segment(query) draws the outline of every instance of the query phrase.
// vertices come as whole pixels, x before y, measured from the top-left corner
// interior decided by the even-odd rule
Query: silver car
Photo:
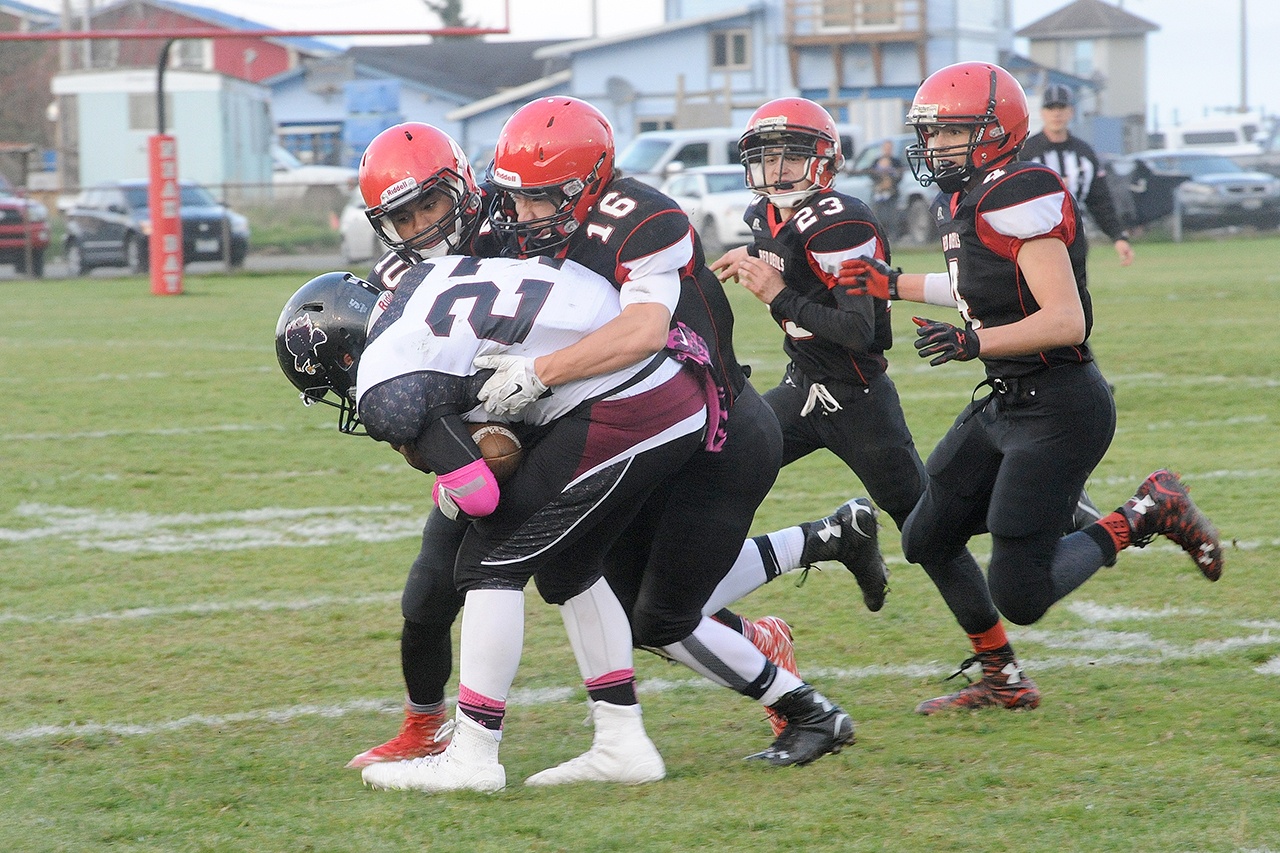
[[[680,171],[665,180],[660,190],[676,201],[685,212],[702,240],[704,252],[708,260],[714,260],[727,249],[748,244],[752,239],[751,230],[743,220],[745,209],[756,195],[746,187],[744,168],[740,165],[722,165],[691,168]]]
[[[1135,221],[1140,223],[1153,221],[1179,209],[1185,228],[1204,229],[1244,225],[1273,230],[1280,225],[1280,178],[1266,173],[1247,171],[1226,155],[1170,149],[1145,151],[1111,159],[1108,167],[1113,174],[1113,189],[1118,185],[1128,191],[1133,204]]]

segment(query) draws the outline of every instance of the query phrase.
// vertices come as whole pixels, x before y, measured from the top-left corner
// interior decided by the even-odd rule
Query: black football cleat
[[[786,722],[785,729],[766,750],[746,756],[746,760],[764,761],[774,766],[801,766],[809,764],[827,754],[838,754],[843,747],[855,741],[854,724],[848,714],[805,683],[782,697],[769,708]]]
[[[877,612],[883,607],[888,587],[889,572],[878,546],[878,512],[868,499],[858,498],[841,505],[833,514],[821,520],[802,524],[805,540],[800,561],[801,566],[808,567],[819,561],[832,560],[841,562],[854,576],[861,590],[865,605],[871,612]]]

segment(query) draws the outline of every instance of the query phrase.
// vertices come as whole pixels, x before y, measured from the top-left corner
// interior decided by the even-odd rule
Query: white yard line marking
[[[241,601],[196,603],[163,607],[142,607],[125,610],[59,615],[34,616],[10,613],[0,613],[0,623],[39,624],[77,624],[132,620],[181,615],[208,615],[222,613],[249,612],[296,611],[325,607],[355,607],[396,602],[401,598],[402,593],[398,591],[351,597],[322,596],[309,599],[275,601],[250,599]]]
[[[10,514],[37,522],[35,527],[0,528],[0,541],[17,543],[43,539],[72,541],[80,547],[122,553],[168,553],[192,551],[221,551],[273,547],[311,547],[343,541],[387,542],[420,536],[426,513],[408,505],[293,508],[270,507],[241,511],[163,514],[115,512],[39,504],[19,504]]]
[[[1065,647],[1112,649],[1124,647],[1145,650],[1145,654],[1112,653],[1099,656],[1071,656],[1021,659],[1029,671],[1116,666],[1149,666],[1175,661],[1215,657],[1236,649],[1280,644],[1280,636],[1265,629],[1260,634],[1209,641],[1200,641],[1184,647],[1136,634],[1110,634],[1106,632],[1012,632],[1015,639]],[[19,730],[0,733],[0,740],[17,743],[43,739],[67,739],[103,734],[117,736],[145,736],[193,727],[216,728],[231,724],[266,722],[280,724],[310,716],[333,718],[355,713],[399,713],[403,707],[400,701],[362,699],[330,706],[304,705],[217,715],[191,715],[174,720],[143,724],[89,722],[65,725],[38,725]],[[827,680],[855,681],[876,677],[918,679],[944,676],[955,668],[930,661],[925,663],[844,668],[808,668],[805,673]],[[512,691],[507,704],[518,706],[533,706],[579,701],[581,690],[575,687]],[[679,688],[711,689],[717,686],[704,679],[644,679],[638,685],[642,695],[658,695]],[[1254,670],[1262,674],[1280,675],[1280,656]],[[1126,637],[1125,643],[1117,643],[1116,637]]]

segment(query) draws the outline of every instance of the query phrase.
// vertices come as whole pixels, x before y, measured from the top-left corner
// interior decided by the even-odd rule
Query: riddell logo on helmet
[[[786,116],[769,116],[757,119],[751,129],[755,131],[785,130],[789,121]]]
[[[522,186],[522,181],[520,175],[500,167],[495,166],[493,170],[493,175],[496,180],[503,185],[513,187],[518,187]]]
[[[937,120],[939,106],[936,104],[913,104],[910,109],[908,115],[908,123],[929,123]]]
[[[386,188],[380,195],[380,202],[384,205],[393,199],[417,187],[417,180],[411,176],[403,179]]]

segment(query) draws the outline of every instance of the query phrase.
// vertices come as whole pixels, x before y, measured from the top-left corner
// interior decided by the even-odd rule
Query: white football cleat
[[[430,793],[460,790],[471,790],[489,793],[505,788],[505,769],[498,761],[499,741],[495,734],[458,711],[456,715],[452,737],[447,748],[439,754],[408,760],[372,764],[362,769],[362,778],[365,784],[377,790],[416,790]]]
[[[595,701],[590,707],[595,729],[592,747],[586,753],[529,777],[525,784],[532,786],[546,786],[584,782],[610,782],[626,784],[639,784],[661,780],[665,777],[665,766],[661,756],[645,731],[639,705],[617,705]]]

